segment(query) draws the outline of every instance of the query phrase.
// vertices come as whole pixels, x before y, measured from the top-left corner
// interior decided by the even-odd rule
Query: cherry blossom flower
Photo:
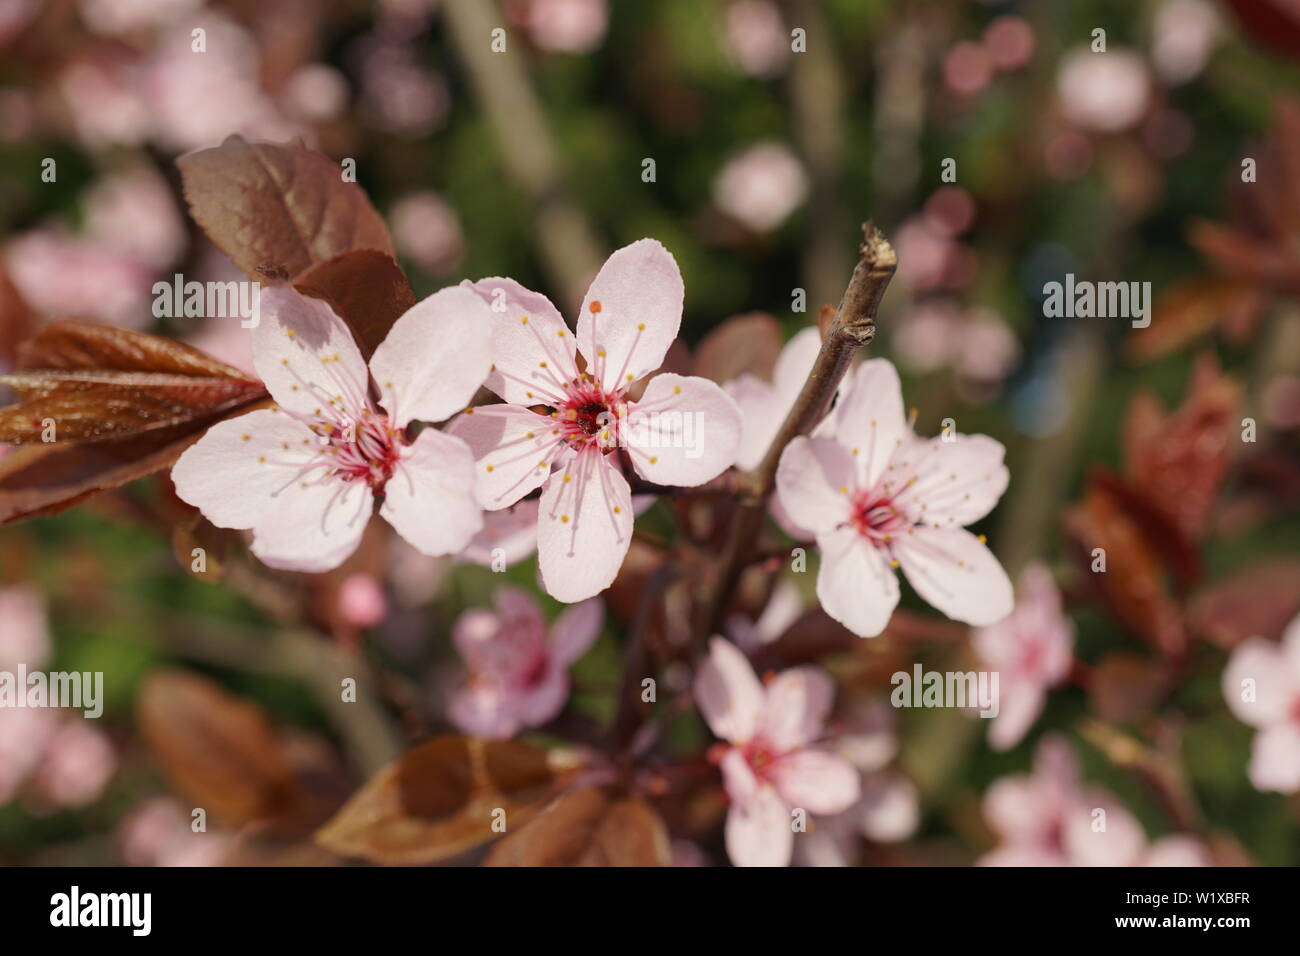
[[[543,726],[562,711],[570,689],[568,667],[588,650],[599,632],[604,616],[603,604],[594,598],[566,609],[548,629],[537,603],[523,590],[501,586],[494,594],[496,612],[474,608],[463,613],[454,626],[453,643],[469,669],[467,684],[454,695],[448,708],[448,718],[465,733],[491,738],[509,738],[524,728]]]
[[[1208,852],[1199,842],[1186,837],[1167,837],[1150,845],[1137,819],[1106,789],[1080,783],[1076,758],[1065,740],[1057,736],[1044,737],[1037,748],[1033,774],[1000,778],[985,793],[983,804],[985,818],[1003,840],[998,848],[978,860],[980,866],[1089,866],[1208,865]]]
[[[1222,677],[1223,692],[1229,707],[1237,718],[1256,729],[1248,771],[1249,780],[1258,791],[1300,792],[1300,616],[1288,625],[1280,644],[1261,637],[1250,637],[1235,648]]]
[[[919,798],[915,785],[902,773],[887,768],[898,753],[895,711],[886,702],[878,701],[868,705],[857,704],[832,724],[835,740],[834,750],[856,768],[860,775],[860,796],[852,805],[838,814],[816,818],[807,832],[796,841],[794,859],[801,866],[854,866],[860,858],[864,839],[877,843],[892,843],[905,840],[915,832],[920,820]]]
[[[507,14],[526,31],[534,43],[542,50],[576,54],[587,53],[597,48],[606,34],[609,14],[606,0],[514,0],[506,6]]]
[[[785,68],[791,54],[791,36],[785,25],[779,8],[769,0],[737,0],[728,5],[725,17],[724,34],[730,54],[742,71],[754,76],[769,77],[779,75]]]
[[[0,670],[15,670],[20,663],[31,669],[40,668],[48,659],[52,649],[45,606],[39,592],[33,587],[20,585],[0,589],[0,620],[4,626],[0,630]]]
[[[37,312],[51,317],[84,316],[110,324],[136,328],[151,320],[149,305],[153,271],[112,244],[73,234],[59,226],[43,226],[13,238],[3,251],[3,258],[13,283],[23,297]]]
[[[1066,118],[1080,127],[1093,132],[1112,133],[1128,129],[1138,122],[1147,109],[1151,93],[1151,83],[1148,69],[1142,57],[1130,50],[1113,48],[1102,54],[1083,47],[1069,52],[1062,58],[1057,77],[1057,91],[1061,109]]]
[[[511,567],[537,551],[537,533],[539,513],[539,500],[527,498],[506,509],[484,512],[483,526],[458,557],[463,561],[488,567]]]
[[[787,579],[782,578],[775,585],[765,608],[755,621],[738,612],[730,615],[724,624],[728,637],[747,653],[751,653],[764,645],[778,640],[802,614],[804,608],[802,595],[797,587]]]
[[[989,733],[990,746],[1001,751],[1009,749],[1022,739],[1042,711],[1048,689],[1062,682],[1070,672],[1074,640],[1074,625],[1062,612],[1060,595],[1049,571],[1040,564],[1032,564],[1021,573],[1015,610],[1002,621],[976,630],[972,636],[973,647],[985,664],[999,672],[999,712],[992,722]]]
[[[136,807],[121,823],[117,834],[125,863],[130,866],[193,867],[218,865],[232,847],[234,841],[229,835],[215,830],[196,832],[192,830],[188,812],[176,801],[168,797],[155,797]]]
[[[832,700],[833,684],[824,671],[810,665],[783,671],[766,688],[760,683],[748,660],[734,645],[716,636],[710,643],[710,653],[695,678],[694,693],[698,708],[714,734],[726,742],[720,761],[725,787],[731,803],[725,826],[725,842],[730,860],[737,866],[786,866],[791,860],[794,836],[792,812],[798,808],[815,815],[833,815],[846,809],[860,797],[858,773],[846,758],[814,745],[822,733]]]
[[[43,754],[28,783],[35,795],[54,807],[75,809],[89,805],[100,797],[118,767],[117,756],[107,735],[81,716],[60,721],[47,742]]]
[[[983,435],[952,435],[950,440],[917,438],[904,415],[900,383],[893,365],[877,358],[859,365],[845,398],[811,437],[798,437],[784,450],[777,474],[777,492],[791,520],[814,533],[822,556],[817,583],[817,594],[826,612],[859,636],[874,636],[884,629],[900,597],[894,568],[900,567],[920,597],[950,617],[977,626],[995,623],[1013,609],[1012,587],[1002,567],[983,542],[964,527],[988,514],[1004,491],[1009,478],[1000,443]]]
[[[218,423],[181,456],[171,472],[178,494],[218,526],[253,530],[252,551],[268,565],[288,570],[324,571],[338,566],[357,547],[377,496],[384,497],[380,513],[412,546],[429,555],[453,553],[464,547],[483,524],[473,497],[473,460],[464,442],[430,426],[411,439],[406,428],[415,420],[438,422],[468,402],[490,366],[488,308],[475,296],[458,287],[444,289],[416,304],[397,320],[367,366],[346,325],[325,303],[280,286],[261,293],[261,321],[253,333],[254,365],[278,406]]]
[[[539,567],[546,591],[569,604],[591,597],[612,584],[630,544],[634,503],[616,451],[625,451],[637,475],[658,485],[695,486],[712,479],[733,463],[739,442],[740,412],[721,387],[703,378],[661,373],[649,380],[639,401],[629,399],[629,387],[659,367],[680,326],[684,286],[674,259],[660,243],[645,238],[613,253],[588,289],[574,335],[549,300],[509,279],[491,278],[464,285],[492,305],[493,368],[485,384],[508,403],[472,408],[453,422],[450,431],[470,444],[476,460],[476,489],[481,506],[491,511],[506,508],[541,486],[538,535]]]
[[[339,613],[348,624],[360,628],[373,628],[382,623],[388,616],[388,603],[382,587],[378,580],[370,573],[358,572],[347,576],[339,587],[337,602]]]

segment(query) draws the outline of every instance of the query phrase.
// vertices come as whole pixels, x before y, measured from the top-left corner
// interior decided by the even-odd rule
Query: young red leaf
[[[388,230],[359,185],[344,181],[339,164],[298,142],[289,144],[251,143],[234,134],[218,146],[188,154],[177,159],[190,212],[212,241],[253,279],[273,280],[297,277],[310,267],[350,251],[369,248],[395,255]]]
[[[417,302],[405,275],[391,256],[383,252],[368,249],[348,252],[311,267],[293,280],[294,287],[303,294],[326,301],[348,326],[364,357],[369,359],[398,318]]]

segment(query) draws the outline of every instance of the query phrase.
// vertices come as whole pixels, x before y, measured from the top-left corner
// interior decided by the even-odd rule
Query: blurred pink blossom
[[[606,0],[509,0],[506,8],[513,22],[521,26],[540,49],[552,52],[580,54],[590,52],[599,46],[607,31],[609,13]]]
[[[86,231],[89,238],[123,253],[151,270],[161,270],[176,260],[184,249],[186,242],[186,230],[174,197],[165,179],[152,166],[138,165],[102,178],[92,185],[84,198]]]
[[[725,14],[724,34],[729,51],[737,64],[745,73],[760,77],[773,77],[783,72],[791,55],[791,35],[785,26],[779,7],[770,0],[738,0],[728,5]]]
[[[730,805],[725,827],[725,844],[732,863],[738,866],[784,866],[790,864],[794,841],[793,812],[799,809],[816,816],[837,814],[852,805],[860,795],[858,773],[845,758],[815,745],[822,735],[834,690],[830,678],[819,668],[805,665],[782,672],[766,688],[760,683],[747,658],[733,645],[719,637],[711,639],[709,655],[696,676],[694,694],[699,710],[715,735],[727,743],[721,750],[720,764]]]
[[[748,470],[759,464],[812,369],[821,347],[821,332],[815,327],[800,329],[783,347],[773,369],[772,381],[768,382],[750,373],[745,373],[722,386],[739,407],[742,417],[742,427],[740,445],[736,460],[737,467]]]
[[[345,579],[339,589],[338,604],[341,615],[350,624],[359,628],[370,628],[378,626],[386,618],[388,610],[386,597],[380,584],[373,575],[365,573],[353,573]]]
[[[185,15],[191,14],[202,5],[203,0],[78,0],[82,19],[91,30],[102,35],[111,36],[166,25]]]
[[[802,164],[787,146],[775,141],[766,141],[750,146],[728,160],[715,179],[713,186],[713,202],[723,212],[755,232],[768,232],[780,225],[805,200],[808,190],[807,177]]]
[[[97,800],[117,769],[117,757],[107,735],[87,719],[77,716],[60,721],[50,738],[29,782],[34,794],[56,808],[81,808]]]
[[[983,90],[993,77],[995,63],[983,45],[969,41],[962,41],[955,44],[947,53],[943,62],[943,77],[948,88],[960,96],[971,96]]]
[[[524,728],[543,726],[562,711],[569,692],[568,667],[588,650],[599,632],[605,614],[601,600],[593,598],[565,609],[548,629],[537,604],[527,592],[504,585],[494,592],[495,611],[474,608],[463,613],[454,626],[452,641],[468,670],[467,683],[454,695],[448,706],[448,717],[462,732],[490,738],[509,738]]]
[[[433,274],[441,274],[454,270],[464,255],[465,242],[459,219],[453,208],[437,194],[430,190],[405,196],[392,207],[389,218],[398,252]]]
[[[45,664],[51,652],[51,643],[45,605],[40,593],[33,587],[20,585],[0,588],[0,622],[4,623],[0,631],[0,670],[15,670],[18,664],[24,664],[29,668],[39,668]]]
[[[413,44],[371,37],[364,40],[359,47],[359,72],[363,115],[379,129],[408,137],[425,136],[444,126],[451,108],[451,95],[443,76],[420,62]]]
[[[111,144],[139,145],[149,138],[154,125],[149,107],[142,97],[142,68],[132,60],[117,55],[79,59],[62,72],[58,80],[58,87],[75,133],[84,144],[92,148]]]
[[[802,614],[804,607],[802,596],[798,588],[785,577],[776,582],[767,604],[757,620],[752,620],[743,614],[735,613],[728,617],[725,627],[728,637],[749,654],[764,645],[777,641]]]
[[[1218,38],[1220,19],[1213,5],[1205,0],[1165,0],[1158,9],[1152,24],[1152,61],[1160,78],[1169,85],[1182,84],[1196,77],[1205,68]]]
[[[508,567],[532,555],[537,549],[539,499],[525,499],[505,509],[484,512],[484,526],[459,556],[464,561],[489,567],[500,565]]]
[[[1146,111],[1151,96],[1151,82],[1147,65],[1140,55],[1132,51],[1113,47],[1102,53],[1093,53],[1089,47],[1075,48],[1063,57],[1057,74],[1057,92],[1062,112],[1068,120],[1089,131],[1107,133],[1122,131],[1135,125]]]
[[[1222,687],[1227,704],[1238,719],[1256,729],[1248,771],[1250,782],[1259,791],[1300,792],[1300,616],[1288,625],[1280,643],[1257,637],[1248,638],[1234,649],[1222,676]]]
[[[0,707],[0,807],[9,803],[39,764],[49,741],[56,731],[58,723],[56,711],[48,709],[19,707]]]
[[[152,321],[151,307],[153,271],[112,244],[70,234],[59,226],[44,226],[20,235],[10,241],[2,253],[11,279],[23,298],[33,309],[49,318],[84,317],[130,328],[141,328]]]
[[[344,75],[333,67],[320,63],[308,63],[294,71],[285,82],[282,98],[283,106],[294,115],[308,122],[317,122],[335,118],[346,108],[349,92],[348,82]]]
[[[999,711],[989,730],[989,742],[995,750],[1006,751],[1023,738],[1042,711],[1048,690],[1067,678],[1073,658],[1074,625],[1062,612],[1060,594],[1048,568],[1036,563],[1028,566],[1020,575],[1015,609],[1002,621],[973,631],[972,645],[984,664],[999,672]]]
[[[194,832],[189,818],[179,803],[168,797],[156,797],[136,807],[119,826],[118,837],[125,863],[130,866],[170,867],[185,866],[201,867],[218,865],[231,847],[232,841],[228,835],[218,832]]]
[[[983,36],[984,48],[1000,71],[1012,71],[1025,67],[1032,58],[1036,45],[1033,28],[1027,20],[1022,17],[1013,15],[1002,15],[993,20],[986,29]]]
[[[1001,844],[977,862],[987,866],[1104,866],[1203,865],[1209,858],[1197,842],[1180,837],[1163,839],[1150,846],[1138,820],[1106,789],[1083,784],[1079,779],[1077,761],[1068,743],[1061,737],[1049,734],[1037,746],[1033,774],[1002,777],[986,791],[983,803],[985,819],[1001,838]]]

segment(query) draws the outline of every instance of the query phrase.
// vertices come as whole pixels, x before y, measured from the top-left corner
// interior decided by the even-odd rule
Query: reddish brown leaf
[[[1279,638],[1287,625],[1300,611],[1300,561],[1280,559],[1254,565],[1210,585],[1192,602],[1188,616],[1191,627],[1199,636],[1228,651],[1246,638],[1257,635],[1269,638]]]
[[[487,842],[500,834],[493,824],[501,820],[509,829],[525,826],[553,792],[558,778],[552,754],[514,741],[488,741],[447,734],[413,748],[370,780],[315,836],[320,844],[337,853],[387,864],[425,864],[447,859]]]
[[[1135,362],[1146,362],[1176,352],[1218,327],[1229,341],[1240,341],[1249,337],[1258,318],[1264,301],[1262,292],[1250,284],[1237,280],[1209,277],[1186,280],[1173,286],[1155,303],[1152,320],[1146,328],[1135,330],[1127,341],[1127,353]]]
[[[1261,47],[1292,58],[1300,58],[1300,12],[1287,0],[1225,0],[1252,41]]]
[[[359,184],[343,181],[340,166],[324,155],[300,144],[249,143],[237,134],[227,138],[221,146],[190,153],[177,159],[192,216],[210,237],[249,277],[273,281],[298,276],[310,267],[352,250],[373,249],[395,255],[389,233]]]
[[[0,409],[0,442],[29,443],[45,440],[43,422],[53,420],[56,441],[99,441],[118,440],[230,412],[266,397],[264,386],[245,373],[225,365],[188,346],[167,339],[85,321],[70,320],[51,324],[19,348],[19,372],[0,378],[19,393],[20,403]]]
[[[1189,390],[1180,408],[1168,415],[1150,395],[1140,395],[1131,403],[1125,425],[1125,447],[1129,481],[1188,538],[1197,539],[1203,532],[1227,471],[1237,427],[1236,412],[1240,396],[1240,385],[1220,373],[1216,360],[1204,355],[1197,363]]]
[[[291,769],[264,713],[254,703],[234,696],[209,679],[185,671],[162,671],[153,673],[141,687],[136,703],[138,724],[142,736],[173,786],[185,797],[221,821],[236,826],[258,820],[273,820],[295,812],[301,797]]]
[[[782,335],[779,323],[768,313],[755,312],[729,318],[714,329],[700,342],[696,352],[694,374],[708,378],[721,385],[747,373],[766,380],[771,378],[772,370],[782,346]]]
[[[1166,656],[1180,657],[1187,648],[1187,637],[1178,608],[1170,596],[1166,577],[1158,551],[1134,519],[1117,490],[1119,483],[1101,474],[1090,477],[1083,502],[1066,517],[1066,526],[1077,547],[1082,570],[1098,598],[1114,617]],[[1099,548],[1105,551],[1105,571],[1092,571],[1093,551]]]
[[[405,275],[391,256],[383,252],[368,249],[348,252],[309,268],[294,280],[294,287],[302,294],[325,300],[349,327],[367,361],[396,321],[416,301]]]
[[[658,813],[642,800],[635,798],[614,799],[600,789],[584,788],[561,795],[538,816],[520,829],[512,832],[492,849],[483,864],[489,866],[663,866],[668,864],[669,849],[666,828]]]

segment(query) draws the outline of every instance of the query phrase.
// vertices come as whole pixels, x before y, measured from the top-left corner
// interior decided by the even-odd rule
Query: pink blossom
[[[0,670],[15,670],[20,663],[32,670],[45,664],[52,650],[44,601],[36,589],[28,586],[0,587],[0,622],[4,623],[0,631]]]
[[[984,794],[984,817],[1001,838],[1000,846],[977,861],[986,866],[1103,866],[1202,865],[1208,857],[1199,843],[1184,837],[1164,839],[1150,846],[1138,820],[1106,789],[1084,785],[1079,779],[1076,758],[1065,740],[1056,736],[1045,737],[1037,747],[1033,774],[1002,777]]]
[[[53,710],[37,708],[0,707],[0,807],[10,802],[40,762],[49,741],[57,729],[57,715]]]
[[[832,700],[833,684],[824,671],[810,665],[781,672],[766,688],[760,683],[748,660],[735,646],[716,636],[710,643],[710,652],[695,679],[694,693],[698,707],[713,733],[727,743],[720,761],[726,791],[731,802],[725,826],[725,844],[732,863],[739,866],[784,866],[790,863],[793,846],[793,810],[803,810],[812,815],[834,815],[856,802],[860,792],[857,772],[845,758],[813,745],[821,737]]]
[[[1069,52],[1062,60],[1057,77],[1057,91],[1062,112],[1068,120],[1089,131],[1108,133],[1124,130],[1136,124],[1146,110],[1151,92],[1150,77],[1144,60],[1132,51],[1112,47],[1103,53],[1095,53],[1086,47]]]
[[[1222,686],[1227,704],[1237,718],[1256,729],[1248,771],[1249,780],[1258,791],[1300,792],[1300,616],[1288,625],[1280,644],[1261,637],[1250,637],[1235,648],[1223,673]]]
[[[715,179],[713,187],[713,201],[719,209],[753,231],[762,233],[776,229],[804,200],[808,191],[808,181],[803,166],[790,149],[782,143],[770,141],[755,144],[729,159]]]
[[[101,35],[112,36],[164,25],[172,22],[182,16],[193,13],[201,4],[202,0],[80,0],[79,4],[81,15],[91,30]]]
[[[58,808],[80,808],[96,801],[117,769],[117,757],[107,735],[82,717],[74,717],[60,722],[50,738],[29,782],[35,794]]]
[[[999,711],[990,728],[989,741],[994,750],[1008,750],[1022,739],[1042,711],[1048,689],[1062,682],[1069,673],[1073,657],[1074,625],[1062,612],[1060,595],[1049,571],[1040,564],[1031,564],[1020,575],[1016,606],[1010,615],[995,624],[977,629],[972,636],[973,647],[984,663],[999,672]]]
[[[58,227],[42,227],[14,238],[4,250],[4,257],[11,279],[21,295],[37,312],[52,318],[81,317],[137,329],[151,321],[150,294],[153,272],[130,256],[92,239],[72,235]]]
[[[512,5],[515,18],[522,22],[532,40],[539,48],[547,51],[579,54],[593,51],[604,38],[608,24],[607,0],[517,0]]]
[[[797,437],[784,451],[777,473],[777,491],[791,520],[814,533],[822,556],[817,582],[817,594],[826,612],[859,636],[874,636],[884,630],[900,597],[894,568],[900,567],[919,596],[950,617],[977,626],[995,623],[1013,610],[1012,588],[1004,570],[982,540],[963,529],[993,509],[1009,480],[1001,443],[982,435],[951,435],[952,441],[916,437],[904,415],[900,383],[893,365],[881,358],[862,363],[855,372],[847,395],[812,437]]]
[[[1157,11],[1152,26],[1152,60],[1161,78],[1170,85],[1177,85],[1191,80],[1201,72],[1208,61],[1218,38],[1220,19],[1213,5],[1203,0],[1165,0]]]
[[[452,207],[433,191],[425,191],[408,195],[395,204],[389,217],[398,251],[424,269],[436,273],[446,272],[458,263],[465,251],[465,242],[459,219]]]
[[[111,175],[94,184],[85,197],[86,232],[91,239],[125,254],[150,270],[161,270],[176,260],[186,246],[186,231],[171,190],[161,175],[150,166],[139,165]]]
[[[749,653],[780,638],[801,615],[804,608],[802,596],[798,588],[787,579],[783,578],[776,583],[766,606],[757,619],[753,620],[742,614],[736,613],[728,617],[725,627],[727,634],[742,650]]]
[[[161,867],[218,865],[231,847],[232,841],[228,835],[217,832],[194,832],[187,811],[176,801],[168,797],[156,797],[135,808],[121,823],[118,834],[124,860],[128,866],[154,866]]]
[[[595,598],[567,608],[548,629],[537,603],[524,591],[506,586],[495,590],[496,612],[474,608],[463,613],[454,625],[453,642],[469,671],[466,685],[452,696],[447,717],[465,733],[491,738],[509,738],[524,728],[543,726],[562,711],[569,692],[568,667],[587,651],[599,633],[604,615],[603,604]]]
[[[380,514],[412,545],[427,555],[454,553],[464,547],[483,524],[473,497],[473,460],[464,442],[430,426],[410,440],[406,428],[414,421],[439,422],[469,402],[490,366],[489,309],[477,297],[460,288],[446,288],[416,304],[397,320],[367,366],[347,327],[324,302],[275,286],[261,295],[261,321],[253,333],[254,362],[277,407],[220,422],[182,455],[171,472],[178,494],[218,526],[253,530],[252,551],[269,565],[287,570],[324,571],[336,567],[356,549],[378,495],[384,496]]]
[[[608,259],[588,289],[574,335],[549,300],[509,279],[493,278],[463,285],[491,304],[494,367],[485,384],[508,403],[472,408],[453,422],[450,431],[470,444],[476,460],[476,490],[481,506],[491,511],[506,508],[541,486],[538,534],[539,569],[546,589],[557,600],[573,603],[598,594],[614,581],[630,544],[634,502],[616,451],[624,450],[638,475],[658,485],[698,486],[733,464],[739,442],[740,412],[722,389],[706,379],[663,373],[651,378],[638,402],[628,399],[629,387],[659,367],[682,321],[683,283],[674,258],[656,241],[644,239],[618,250]],[[553,409],[543,415],[531,409],[538,405]]]
[[[286,80],[282,100],[286,107],[304,120],[319,122],[332,119],[340,115],[346,107],[349,93],[348,82],[342,73],[330,66],[320,63],[308,63],[294,71]]]
[[[539,511],[539,499],[527,499],[500,510],[485,512],[483,526],[459,556],[463,561],[489,567],[498,566],[511,567],[536,552]]]
[[[779,8],[770,0],[737,0],[727,7],[725,19],[725,37],[732,57],[743,71],[753,76],[772,77],[782,72],[791,54],[791,37],[785,26]]]
[[[1036,42],[1032,26],[1023,16],[1003,15],[993,20],[984,32],[983,45],[999,70],[1008,71],[1019,69],[1027,65],[1034,53]]]
[[[373,575],[365,573],[355,573],[348,576],[340,586],[337,600],[340,613],[345,621],[356,627],[363,628],[376,627],[386,619],[388,611],[387,601],[381,586]]]
[[[86,146],[97,147],[109,144],[136,145],[143,143],[151,134],[152,124],[149,108],[141,94],[140,66],[133,60],[115,55],[77,60],[60,75],[58,82],[60,94],[66,106],[75,134]]]
[[[775,365],[771,383],[748,372],[723,385],[726,391],[735,401],[742,415],[741,439],[735,466],[748,470],[758,466],[811,372],[821,347],[821,334],[815,326],[801,330],[783,347]]]

